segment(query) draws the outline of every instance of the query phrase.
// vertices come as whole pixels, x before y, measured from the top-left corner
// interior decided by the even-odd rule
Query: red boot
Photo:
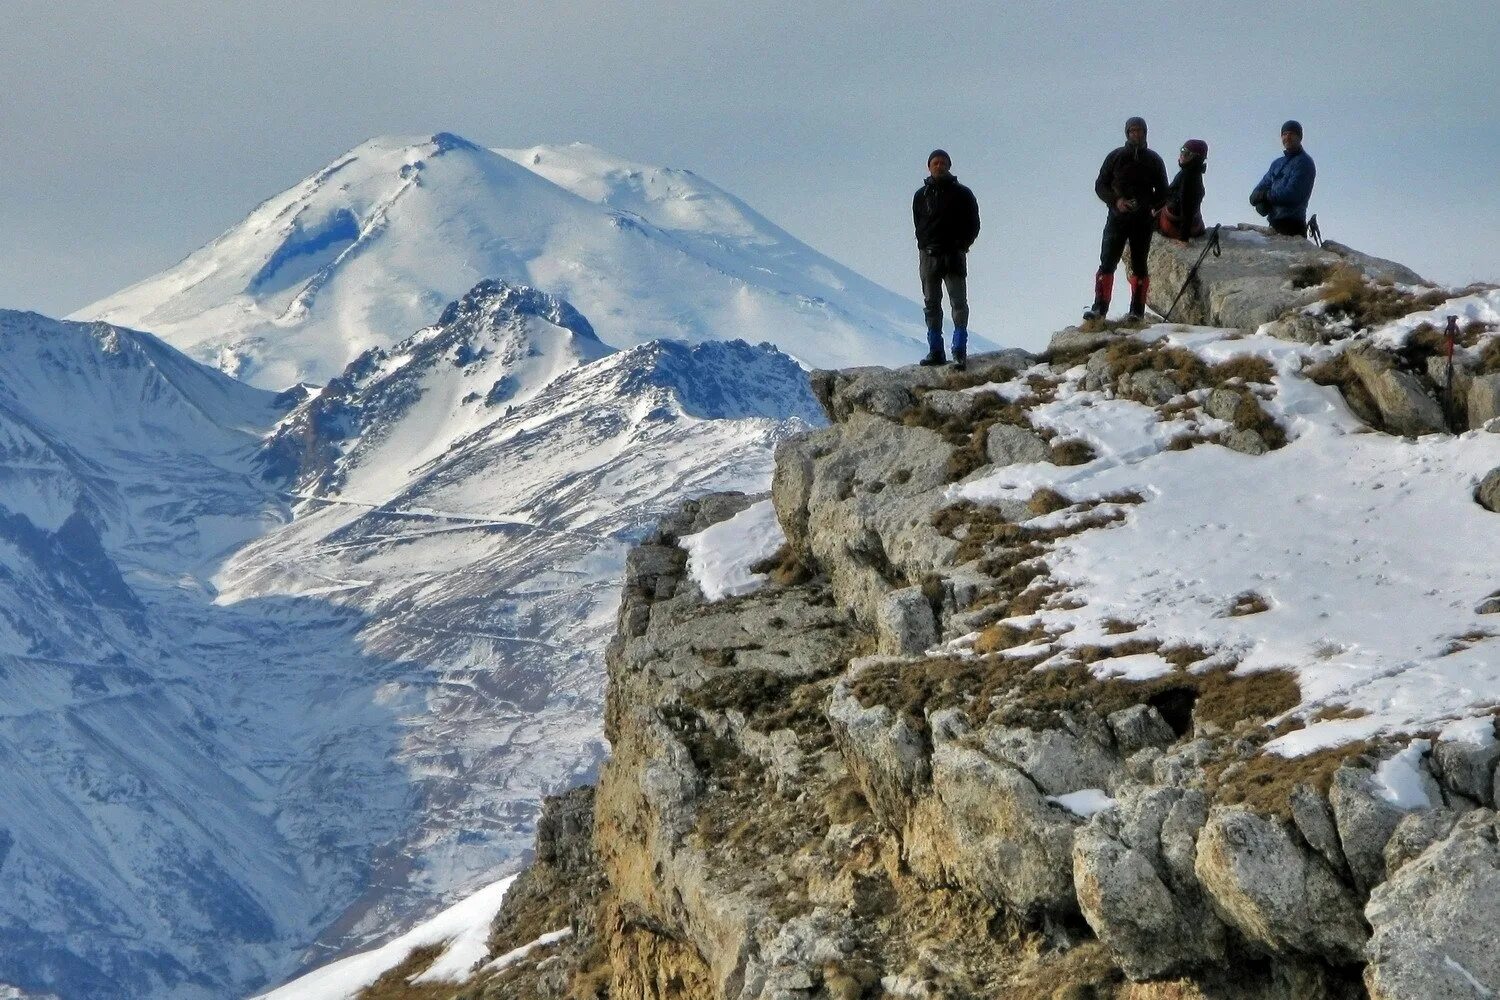
[[[1131,275],[1129,279],[1132,291],[1128,317],[1137,320],[1144,318],[1147,297],[1150,285],[1149,276],[1141,276]]]
[[[1095,284],[1094,301],[1090,308],[1084,311],[1084,319],[1103,319],[1107,314],[1111,298],[1114,278],[1114,274],[1096,273]]]

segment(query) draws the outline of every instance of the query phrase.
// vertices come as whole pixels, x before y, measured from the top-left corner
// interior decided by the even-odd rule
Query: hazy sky
[[[1320,172],[1313,202],[1327,236],[1402,261],[1443,282],[1500,277],[1500,18],[1477,3],[929,3],[570,2],[373,4],[111,3],[0,0],[0,132],[7,149],[0,193],[0,305],[61,315],[172,264],[240,219],[254,206],[374,134],[453,131],[488,146],[583,140],[643,162],[690,168],[725,187],[813,246],[914,299],[917,285],[909,209],[929,148],[945,146],[980,202],[985,227],[970,263],[974,329],[1002,342],[1034,347],[1088,303],[1104,211],[1090,185],[1129,114],[1143,114],[1169,166],[1186,137],[1209,141],[1208,221],[1256,221],[1244,198],[1279,149],[1279,123],[1299,117]]]

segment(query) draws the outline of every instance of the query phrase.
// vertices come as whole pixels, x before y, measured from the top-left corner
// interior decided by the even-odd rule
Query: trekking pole
[[[1455,343],[1458,334],[1457,317],[1450,314],[1447,318],[1447,324],[1445,334],[1445,350],[1446,360],[1445,383],[1446,416],[1451,427],[1455,422],[1455,410],[1453,392]]]
[[[1210,232],[1207,244],[1196,262],[1190,270],[1182,286],[1163,317],[1163,322],[1170,322],[1171,315],[1186,289],[1194,280],[1202,264],[1211,250],[1216,258],[1221,256],[1220,238],[1220,224],[1216,224]]]

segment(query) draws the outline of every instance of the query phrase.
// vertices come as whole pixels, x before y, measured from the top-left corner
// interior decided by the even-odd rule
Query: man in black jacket
[[[913,198],[913,214],[916,239],[919,249],[919,270],[923,294],[929,353],[918,363],[928,366],[944,364],[942,293],[946,286],[953,317],[953,363],[963,369],[966,363],[968,308],[966,290],[966,254],[980,231],[979,209],[974,194],[951,173],[951,158],[943,149],[936,149],[928,157],[929,176]]]
[[[1129,314],[1133,320],[1143,317],[1149,288],[1148,253],[1154,224],[1152,212],[1165,202],[1168,186],[1165,166],[1159,155],[1147,148],[1147,126],[1143,118],[1133,117],[1126,122],[1126,144],[1114,150],[1105,158],[1095,185],[1096,194],[1109,208],[1102,241],[1100,266],[1096,274],[1094,300],[1084,318],[1103,318],[1107,313],[1112,294],[1114,273],[1128,242],[1131,254],[1131,302]]]

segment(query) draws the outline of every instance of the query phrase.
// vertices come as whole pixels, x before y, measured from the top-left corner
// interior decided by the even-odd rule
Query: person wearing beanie
[[[1261,215],[1266,216],[1271,229],[1282,235],[1306,237],[1307,231],[1307,208],[1315,182],[1316,168],[1313,160],[1303,147],[1303,128],[1297,120],[1288,120],[1281,127],[1282,156],[1275,160],[1250,195],[1250,203]]]
[[[951,171],[951,157],[943,149],[934,149],[927,159],[928,176],[913,197],[913,214],[916,239],[919,250],[919,269],[927,331],[928,353],[919,363],[925,366],[942,365],[947,361],[944,353],[942,295],[946,287],[953,320],[952,356],[954,365],[962,370],[966,365],[968,309],[966,255],[980,232],[980,217],[976,198],[970,189],[960,183]]]
[[[1188,139],[1180,149],[1178,160],[1179,170],[1169,186],[1166,201],[1157,215],[1157,230],[1169,238],[1184,241],[1203,234],[1207,230],[1201,214],[1201,207],[1205,194],[1203,176],[1206,170],[1207,143],[1200,139]]]
[[[1143,318],[1149,286],[1148,252],[1154,226],[1153,213],[1166,201],[1168,186],[1165,166],[1160,156],[1147,147],[1147,126],[1143,118],[1131,117],[1125,125],[1126,143],[1106,156],[1095,184],[1095,192],[1108,210],[1102,241],[1100,265],[1095,277],[1094,301],[1084,315],[1086,319],[1103,318],[1107,313],[1112,294],[1114,274],[1128,243],[1130,250],[1130,281],[1132,292],[1129,314],[1132,319]]]

